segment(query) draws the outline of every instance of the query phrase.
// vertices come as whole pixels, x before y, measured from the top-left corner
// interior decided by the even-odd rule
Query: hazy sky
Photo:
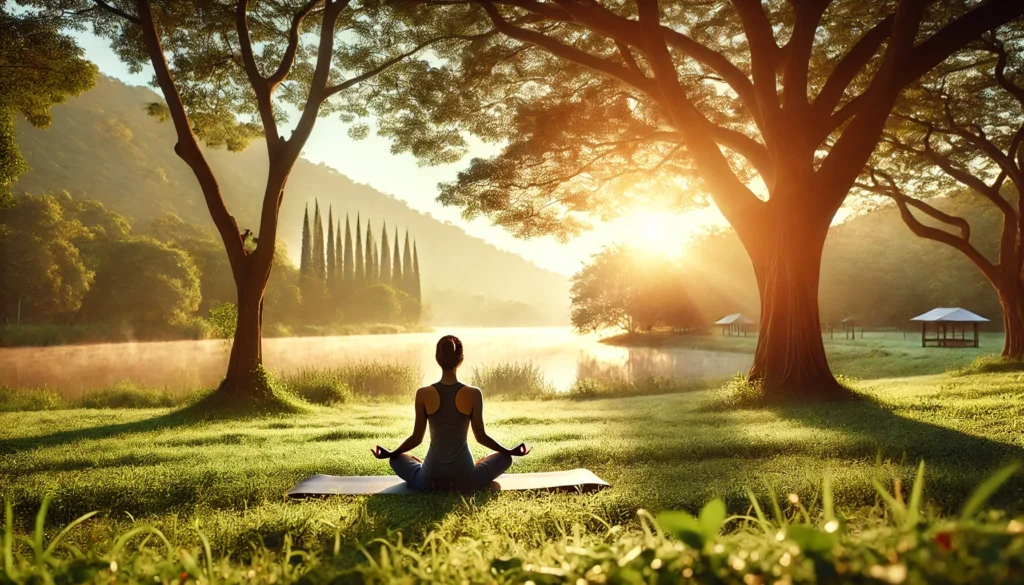
[[[447,208],[436,202],[437,183],[453,179],[466,162],[440,167],[419,167],[413,155],[392,155],[388,140],[373,135],[361,141],[351,141],[346,132],[346,125],[336,118],[324,118],[319,120],[304,150],[304,157],[315,163],[324,163],[359,183],[364,183],[404,201],[414,208],[461,227],[470,234],[485,240],[500,248],[516,253],[544,268],[569,275],[579,269],[580,265],[604,245],[622,242],[664,250],[681,250],[692,231],[710,223],[724,223],[721,215],[714,209],[690,212],[677,217],[658,213],[639,211],[630,217],[596,226],[594,230],[567,244],[560,244],[549,237],[526,241],[514,238],[501,228],[491,226],[485,218],[469,222],[460,218],[460,208]],[[96,63],[103,73],[131,84],[148,86],[151,79],[150,69],[138,75],[131,75],[109,48],[107,42],[89,34],[76,34],[89,59]]]

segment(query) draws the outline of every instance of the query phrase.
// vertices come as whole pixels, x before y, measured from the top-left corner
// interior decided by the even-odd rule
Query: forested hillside
[[[173,153],[174,133],[170,124],[161,124],[146,114],[145,106],[158,98],[147,88],[127,86],[117,80],[101,77],[92,91],[53,109],[53,126],[42,132],[22,123],[18,126],[21,148],[31,170],[20,178],[13,191],[37,193],[66,190],[77,199],[94,199],[141,225],[170,211],[201,227],[213,226],[192,173]],[[357,184],[330,168],[300,159],[290,178],[281,214],[280,237],[297,260],[304,206],[317,198],[322,208],[331,207],[336,218],[347,213],[371,220],[376,224],[387,218],[389,231],[409,229],[416,236],[422,265],[424,302],[430,305],[435,322],[443,324],[531,325],[567,322],[567,279],[470,236],[457,227],[443,223],[365,185]],[[261,144],[254,144],[241,154],[215,150],[207,154],[219,178],[228,205],[243,228],[258,229],[258,214],[266,168],[265,150]]]
[[[1001,312],[996,294],[979,270],[959,252],[945,245],[917,237],[905,226],[895,207],[885,207],[853,218],[831,229],[824,251],[820,290],[821,322],[837,324],[844,317],[853,316],[864,326],[912,328],[909,319],[934,307],[961,306],[991,319],[993,328],[1001,327]],[[701,240],[684,256],[692,278],[691,292],[706,317],[712,321],[727,314],[741,312],[756,318],[759,312],[756,283],[750,263],[734,232],[711,234]],[[991,258],[995,258],[1000,221],[987,205],[980,204],[970,193],[935,201],[936,205],[947,212],[967,218],[972,226],[972,241]]]

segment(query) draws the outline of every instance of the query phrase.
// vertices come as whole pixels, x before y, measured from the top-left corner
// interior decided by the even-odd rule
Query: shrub
[[[67,402],[59,393],[46,389],[15,389],[0,387],[0,412],[27,411],[56,410],[70,408]]]
[[[758,408],[765,405],[765,398],[763,387],[760,383],[749,381],[745,375],[738,374],[717,390],[711,400],[702,405],[704,410],[715,411],[725,411],[743,409]]]
[[[353,393],[351,389],[341,377],[337,370],[325,370],[313,368],[305,368],[283,378],[285,383],[291,391],[311,403],[326,405],[330,406],[345,403],[352,399]]]
[[[79,405],[84,408],[100,409],[107,408],[148,408],[171,407],[179,403],[182,399],[174,396],[165,390],[158,390],[137,386],[129,381],[122,381],[111,387],[87,391],[79,401]]]
[[[539,366],[531,362],[516,363],[512,362],[482,367],[476,367],[472,370],[471,379],[473,384],[479,387],[490,396],[498,396],[508,398],[538,398],[554,392],[552,385],[545,379]]]
[[[233,303],[225,302],[211,308],[207,320],[210,325],[212,334],[217,337],[225,339],[232,339],[235,333],[238,317],[237,307]]]

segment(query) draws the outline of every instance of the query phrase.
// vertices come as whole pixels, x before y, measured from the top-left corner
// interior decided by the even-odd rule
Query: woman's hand
[[[392,452],[385,448],[379,445],[374,448],[370,450],[377,459],[388,459],[392,456]]]
[[[507,451],[509,455],[519,457],[527,455],[533,448],[524,443],[520,443],[519,445]]]

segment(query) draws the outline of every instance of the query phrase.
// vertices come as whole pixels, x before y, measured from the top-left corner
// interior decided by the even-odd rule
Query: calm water
[[[323,367],[368,360],[420,362],[425,383],[437,378],[433,352],[435,342],[441,333],[456,333],[464,342],[467,357],[463,368],[467,379],[473,367],[500,363],[533,361],[557,388],[566,389],[578,376],[629,380],[653,375],[685,377],[726,377],[749,368],[752,359],[748,355],[677,348],[621,348],[600,344],[596,336],[578,336],[567,328],[452,328],[426,333],[330,337],[265,339],[264,356],[267,367],[282,373],[305,367]],[[224,374],[229,348],[224,340],[207,340],[70,346],[61,347],[0,349],[0,386],[27,388],[49,386],[73,397],[85,390],[129,380],[138,384],[178,391],[215,386]]]

